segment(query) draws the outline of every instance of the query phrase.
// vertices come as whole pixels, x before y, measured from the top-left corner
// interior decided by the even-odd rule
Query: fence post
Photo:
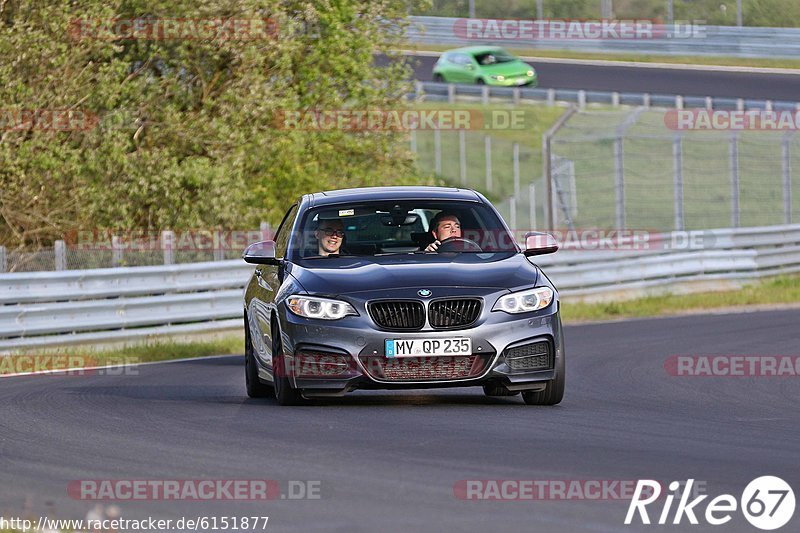
[[[516,198],[520,198],[520,175],[519,144],[515,142],[513,145],[513,173],[514,195]]]
[[[489,86],[484,84],[481,88],[481,100],[483,105],[488,105],[489,103]]]
[[[509,198],[510,220],[511,227],[512,231],[516,234],[517,228],[516,204],[516,197],[513,196]]]
[[[122,262],[123,254],[123,249],[120,237],[115,235],[111,237],[112,255],[112,266],[116,268],[117,267],[121,266]]]
[[[535,184],[530,182],[529,187],[529,222],[531,231],[535,230],[536,226],[536,197]]]
[[[709,96],[708,95],[705,99],[705,106],[707,110],[712,110],[713,108],[713,98]]]
[[[459,132],[459,163],[461,184],[466,187],[467,183],[467,176],[466,153],[466,132],[462,128]]]
[[[416,130],[412,129],[410,133],[410,151],[416,155],[418,151],[417,148],[417,141]]]
[[[625,225],[625,203],[624,180],[624,162],[623,137],[617,137],[614,143],[615,179],[615,196],[616,212],[615,225],[618,230],[624,229]]]
[[[0,273],[4,273],[7,272],[8,268],[7,263],[7,254],[6,249],[4,246],[0,246]]]
[[[415,101],[420,102],[424,101],[424,94],[423,83],[420,81],[416,81],[414,85],[415,89]]]
[[[547,88],[547,105],[550,106],[554,106],[555,104],[555,89],[551,88]]]
[[[784,212],[784,224],[792,224],[792,181],[791,158],[791,147],[790,145],[792,133],[788,133],[783,136],[782,143],[782,166],[783,188]]]
[[[435,172],[438,176],[442,174],[441,143],[441,130],[437,128],[434,131],[434,154]]]
[[[643,107],[648,108],[650,107],[651,103],[651,97],[650,93],[644,93],[643,96],[643,104],[642,102]]]
[[[620,96],[619,92],[615,91],[613,91],[611,96],[612,100],[612,106],[615,107],[619,107],[620,103]]]
[[[65,241],[61,240],[57,240],[54,244],[55,262],[55,270],[60,271],[67,269],[66,248]]]
[[[736,100],[736,107],[737,111],[744,111],[745,108],[744,99],[740,98]]]
[[[486,189],[489,193],[493,192],[492,162],[491,153],[491,137],[487,135],[485,137],[484,135],[485,159],[486,185]]]
[[[455,85],[451,83],[447,85],[448,103],[452,104],[455,103]]]
[[[740,187],[738,143],[738,138],[735,134],[730,137],[729,148],[730,182],[731,192],[731,226],[735,228],[740,226]]]
[[[512,89],[512,101],[514,105],[518,105],[520,102],[521,92],[519,87],[516,87]]]
[[[684,190],[683,177],[682,144],[682,137],[678,135],[674,138],[673,145],[674,188],[674,214],[675,218],[674,229],[681,232],[684,228]]]
[[[682,95],[676,95],[675,98],[675,108],[679,110],[684,108],[684,100]]]
[[[578,101],[578,106],[580,109],[584,109],[586,105],[586,91],[584,90],[579,90],[577,95]]]
[[[164,230],[161,234],[161,242],[163,257],[163,265],[170,265],[174,264],[174,232],[168,230]]]

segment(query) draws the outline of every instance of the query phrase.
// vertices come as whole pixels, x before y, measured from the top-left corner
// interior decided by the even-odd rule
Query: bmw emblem
[[[418,295],[421,297],[425,298],[430,297],[432,293],[430,290],[426,289],[421,289],[418,291]]]

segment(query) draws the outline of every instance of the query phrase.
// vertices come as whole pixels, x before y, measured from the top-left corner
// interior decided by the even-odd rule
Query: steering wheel
[[[442,241],[436,252],[481,252],[482,248],[474,241],[466,238],[458,237],[452,237]]]

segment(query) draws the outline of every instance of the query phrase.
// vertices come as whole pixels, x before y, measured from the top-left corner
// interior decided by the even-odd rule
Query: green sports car
[[[433,81],[452,83],[468,83],[483,84],[495,86],[519,86],[523,85],[536,86],[538,81],[536,72],[532,66],[522,61],[502,48],[490,46],[474,46],[461,48],[445,52],[439,59],[433,69]]]

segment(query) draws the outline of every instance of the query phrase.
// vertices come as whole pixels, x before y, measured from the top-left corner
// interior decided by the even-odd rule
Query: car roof
[[[456,49],[448,50],[444,53],[468,53],[472,54],[479,53],[483,53],[492,51],[503,50],[505,51],[505,49],[499,46],[487,45],[477,45],[475,46],[462,47]]]
[[[470,189],[421,186],[389,186],[387,187],[371,187],[334,190],[315,193],[308,195],[308,207],[316,207],[344,203],[373,201],[414,200],[455,200],[481,202],[481,195]]]

